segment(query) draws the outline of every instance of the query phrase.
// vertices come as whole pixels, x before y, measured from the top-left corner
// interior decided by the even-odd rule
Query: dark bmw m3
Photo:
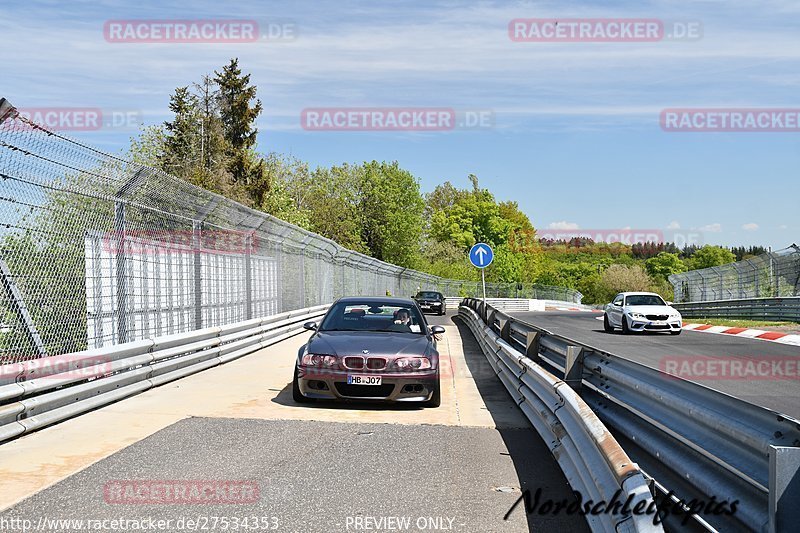
[[[439,356],[434,335],[445,332],[441,326],[429,327],[415,302],[411,299],[374,297],[350,297],[337,300],[319,323],[310,322],[303,325],[314,333],[298,353],[293,382],[293,397],[296,402],[303,403],[318,399],[379,400],[394,402],[418,402],[429,407],[439,407],[440,401]]]

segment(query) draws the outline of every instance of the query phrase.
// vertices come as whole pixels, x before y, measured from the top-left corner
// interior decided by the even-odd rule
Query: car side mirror
[[[667,305],[670,306],[674,305],[674,302],[669,301],[668,300]]]
[[[433,335],[442,334],[445,332],[445,328],[439,325],[435,325],[430,327],[430,330]]]
[[[303,324],[303,328],[307,330],[314,331],[318,330],[317,329],[317,323],[313,321],[310,321]]]

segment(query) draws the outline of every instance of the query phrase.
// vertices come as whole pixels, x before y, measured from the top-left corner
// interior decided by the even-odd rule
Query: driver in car
[[[410,328],[411,324],[411,319],[410,312],[406,309],[400,309],[396,312],[395,317],[394,324],[399,325],[404,325]]]

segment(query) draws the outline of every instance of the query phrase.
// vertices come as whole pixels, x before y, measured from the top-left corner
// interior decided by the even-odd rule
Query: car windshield
[[[424,322],[422,318],[413,306],[403,306],[396,303],[366,302],[344,302],[335,304],[325,317],[319,329],[321,331],[363,331],[408,333],[425,334]]]
[[[422,299],[441,299],[441,294],[437,292],[419,292],[416,297]]]
[[[662,298],[656,295],[632,295],[626,297],[626,305],[631,306],[662,306],[667,305]]]

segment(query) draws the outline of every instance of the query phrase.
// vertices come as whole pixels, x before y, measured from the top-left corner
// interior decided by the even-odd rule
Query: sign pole
[[[483,301],[485,305],[486,299],[486,295],[485,278],[484,269],[481,269],[482,284],[483,292]]]

